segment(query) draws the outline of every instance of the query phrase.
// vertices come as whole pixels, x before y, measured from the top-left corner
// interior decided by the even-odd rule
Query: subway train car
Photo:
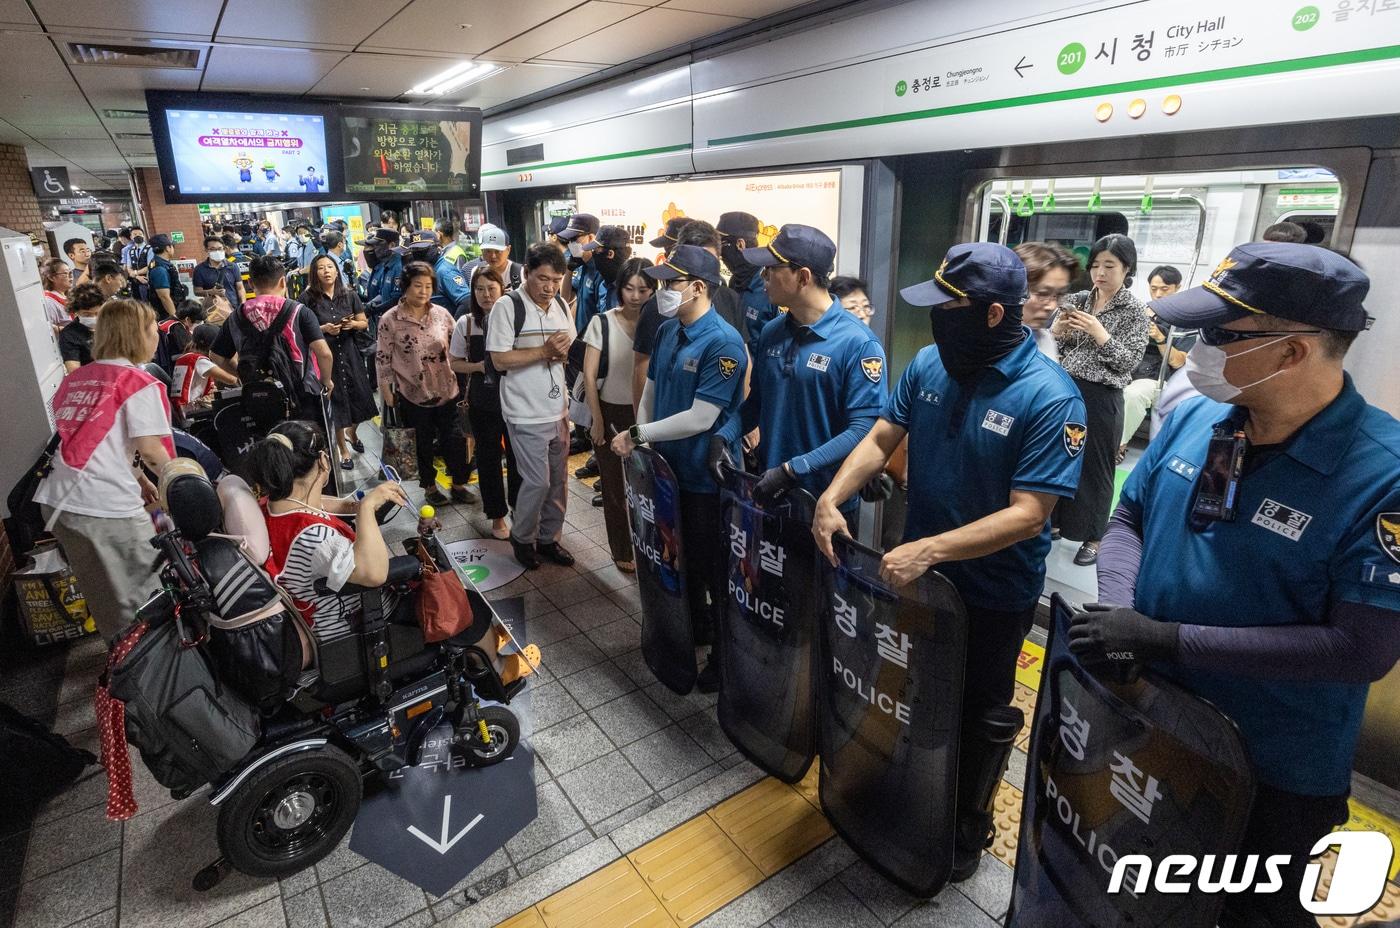
[[[1370,274],[1374,327],[1348,355],[1347,368],[1369,401],[1400,416],[1400,379],[1394,367],[1400,317],[1388,304],[1400,281],[1393,257],[1400,220],[1400,11],[1382,4],[1295,6],[1252,0],[1224,7],[1206,3],[1071,4],[1039,0],[1013,6],[952,2],[909,3],[821,15],[781,33],[755,36],[689,59],[668,60],[600,86],[486,115],[482,189],[513,230],[533,241],[552,212],[600,210],[602,221],[634,225],[638,244],[677,212],[712,219],[729,208],[754,212],[766,227],[801,220],[831,230],[838,245],[837,271],[869,280],[874,328],[886,343],[894,376],[928,340],[926,317],[900,302],[898,290],[929,276],[952,242],[1053,240],[1082,251],[1105,231],[1125,231],[1137,241],[1140,273],[1132,289],[1145,300],[1149,268],[1175,265],[1189,286],[1204,279],[1234,244],[1256,239],[1281,219],[1302,223],[1313,241],[1348,253]],[[1400,673],[1372,686],[1357,770],[1400,790]],[[1093,569],[1072,564],[1075,545],[1060,540],[1052,552],[1047,589],[1084,602],[1095,598]],[[1146,425],[1120,468],[1119,486],[1151,430]]]

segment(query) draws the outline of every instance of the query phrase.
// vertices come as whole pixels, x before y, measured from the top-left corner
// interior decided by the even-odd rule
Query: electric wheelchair
[[[208,890],[232,868],[256,876],[283,877],[315,864],[337,846],[356,818],[365,780],[415,763],[429,733],[450,724],[453,748],[471,767],[495,764],[510,756],[519,741],[519,723],[507,706],[522,690],[540,658],[537,647],[522,648],[470,581],[455,571],[449,556],[432,536],[407,541],[405,547],[422,542],[439,570],[461,578],[473,615],[468,630],[444,641],[426,645],[412,608],[411,586],[424,568],[418,557],[393,557],[387,582],[380,588],[345,587],[341,595],[359,593],[363,606],[348,635],[318,642],[285,592],[277,588],[262,568],[268,552],[267,528],[253,494],[238,476],[225,476],[216,490],[195,462],[178,458],[161,471],[160,496],[174,528],[155,537],[163,588],[140,612],[149,627],[174,622],[171,647],[199,650],[221,688],[216,702],[242,701],[257,725],[252,747],[239,760],[208,779],[208,801],[218,808],[217,837],[221,857],[194,877],[195,889]],[[167,788],[134,731],[129,711],[126,734]],[[194,790],[172,787],[172,796],[183,798]]]

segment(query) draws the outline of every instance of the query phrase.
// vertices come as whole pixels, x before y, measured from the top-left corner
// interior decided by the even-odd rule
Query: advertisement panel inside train
[[[317,114],[204,110],[171,108],[164,112],[180,195],[264,195],[268,201],[298,196],[324,194],[329,189],[325,119]]]
[[[413,118],[414,110],[357,110],[342,108],[341,136],[346,193],[353,195],[398,194],[445,194],[474,195],[479,188],[480,111],[465,110],[426,114],[431,118]]]

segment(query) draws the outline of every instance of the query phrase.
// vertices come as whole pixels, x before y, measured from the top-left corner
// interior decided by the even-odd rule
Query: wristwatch
[[[639,445],[643,444],[643,439],[641,433],[641,428],[639,424],[634,424],[629,427],[628,431],[629,437],[634,445]]]

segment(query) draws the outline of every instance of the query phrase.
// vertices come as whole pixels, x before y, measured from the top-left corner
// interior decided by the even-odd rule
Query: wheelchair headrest
[[[218,531],[222,522],[222,513],[219,499],[201,465],[193,459],[177,457],[161,468],[159,490],[163,507],[181,534],[191,542],[200,541],[212,532]]]
[[[270,552],[270,542],[265,517],[251,488],[241,477],[227,472],[218,484],[217,492],[223,508],[225,529],[228,534],[241,536],[251,559],[258,564],[265,562]]]
[[[153,361],[139,365],[142,369],[163,383],[168,390],[173,382],[168,371]]]

